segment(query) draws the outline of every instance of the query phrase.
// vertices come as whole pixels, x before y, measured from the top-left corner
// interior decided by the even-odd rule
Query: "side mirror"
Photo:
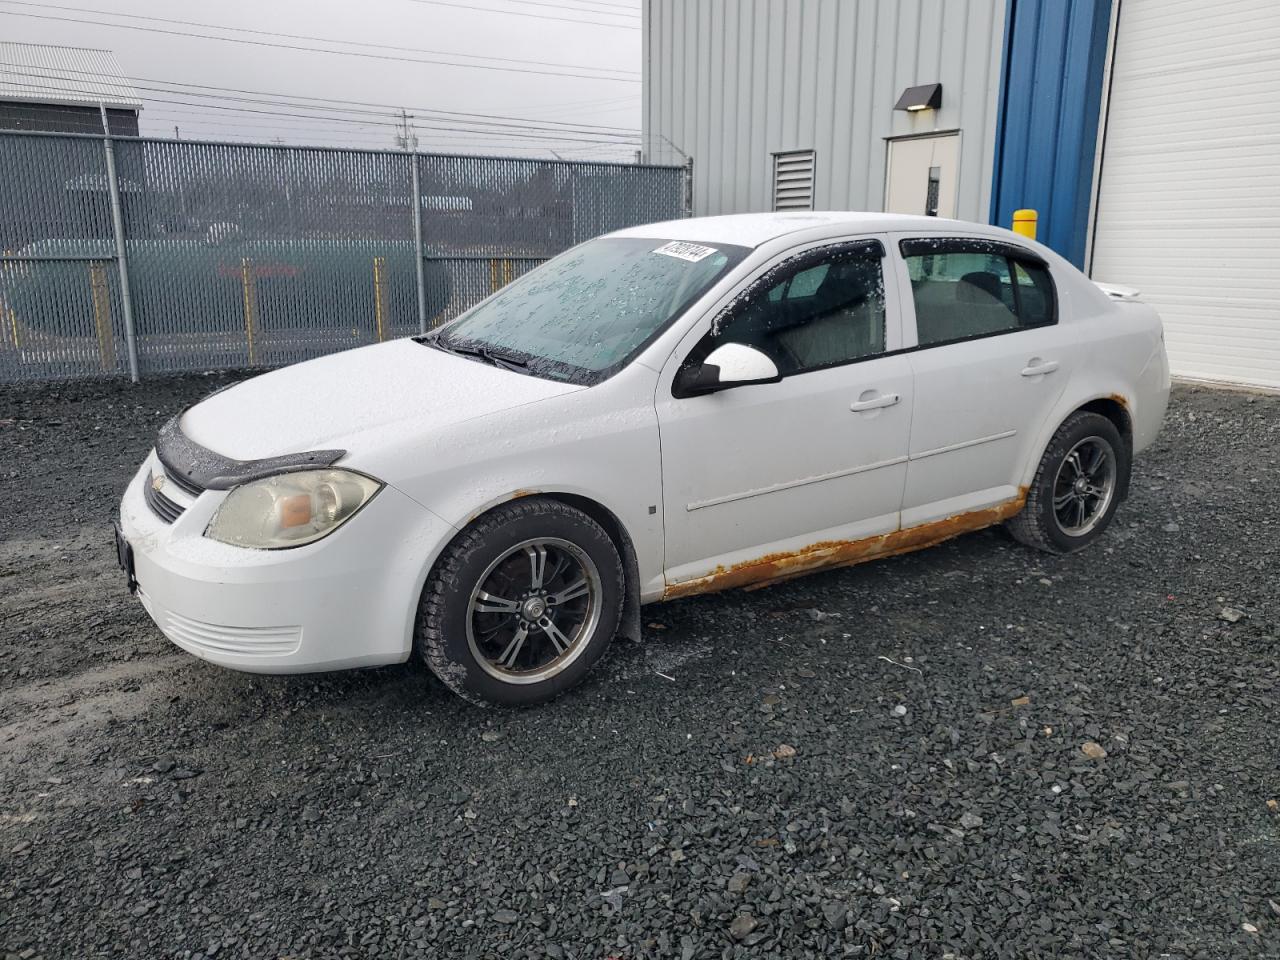
[[[738,386],[776,382],[781,379],[777,366],[766,354],[754,347],[736,343],[726,343],[713,350],[699,366],[683,368],[676,380],[677,396],[687,396],[709,393]]]

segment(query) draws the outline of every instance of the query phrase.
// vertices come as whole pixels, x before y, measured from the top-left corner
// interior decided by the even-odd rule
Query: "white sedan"
[[[1077,550],[1101,535],[1128,490],[1132,457],[1153,441],[1167,406],[1169,374],[1159,317],[1131,291],[1100,288],[1049,249],[995,227],[883,213],[752,214],[676,221],[618,231],[563,253],[430,334],[336,354],[257,377],[208,397],[168,423],[122,499],[117,545],[131,585],[164,634],[191,654],[237,670],[287,673],[387,664],[420,656],[448,687],[475,702],[518,704],[544,701],[582,680],[616,634],[638,635],[640,604],[780,580],[924,547],[1001,521],[1026,544],[1059,553]]]

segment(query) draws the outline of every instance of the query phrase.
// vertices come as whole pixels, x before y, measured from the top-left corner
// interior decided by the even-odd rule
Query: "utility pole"
[[[401,108],[401,121],[395,139],[397,147],[406,152],[416,152],[418,147],[418,137],[413,131],[409,122],[413,115],[406,114],[405,108]]]

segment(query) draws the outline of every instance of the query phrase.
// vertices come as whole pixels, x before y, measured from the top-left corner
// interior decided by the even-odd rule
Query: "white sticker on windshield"
[[[651,251],[691,262],[697,262],[717,252],[715,248],[688,242],[673,241]]]

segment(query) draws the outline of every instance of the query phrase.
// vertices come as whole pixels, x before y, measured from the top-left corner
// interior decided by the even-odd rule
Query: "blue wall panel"
[[[1015,209],[1032,208],[1039,212],[1039,240],[1080,266],[1084,262],[1097,134],[1112,0],[1008,0],[999,117],[997,124],[991,222],[1008,227]]]

